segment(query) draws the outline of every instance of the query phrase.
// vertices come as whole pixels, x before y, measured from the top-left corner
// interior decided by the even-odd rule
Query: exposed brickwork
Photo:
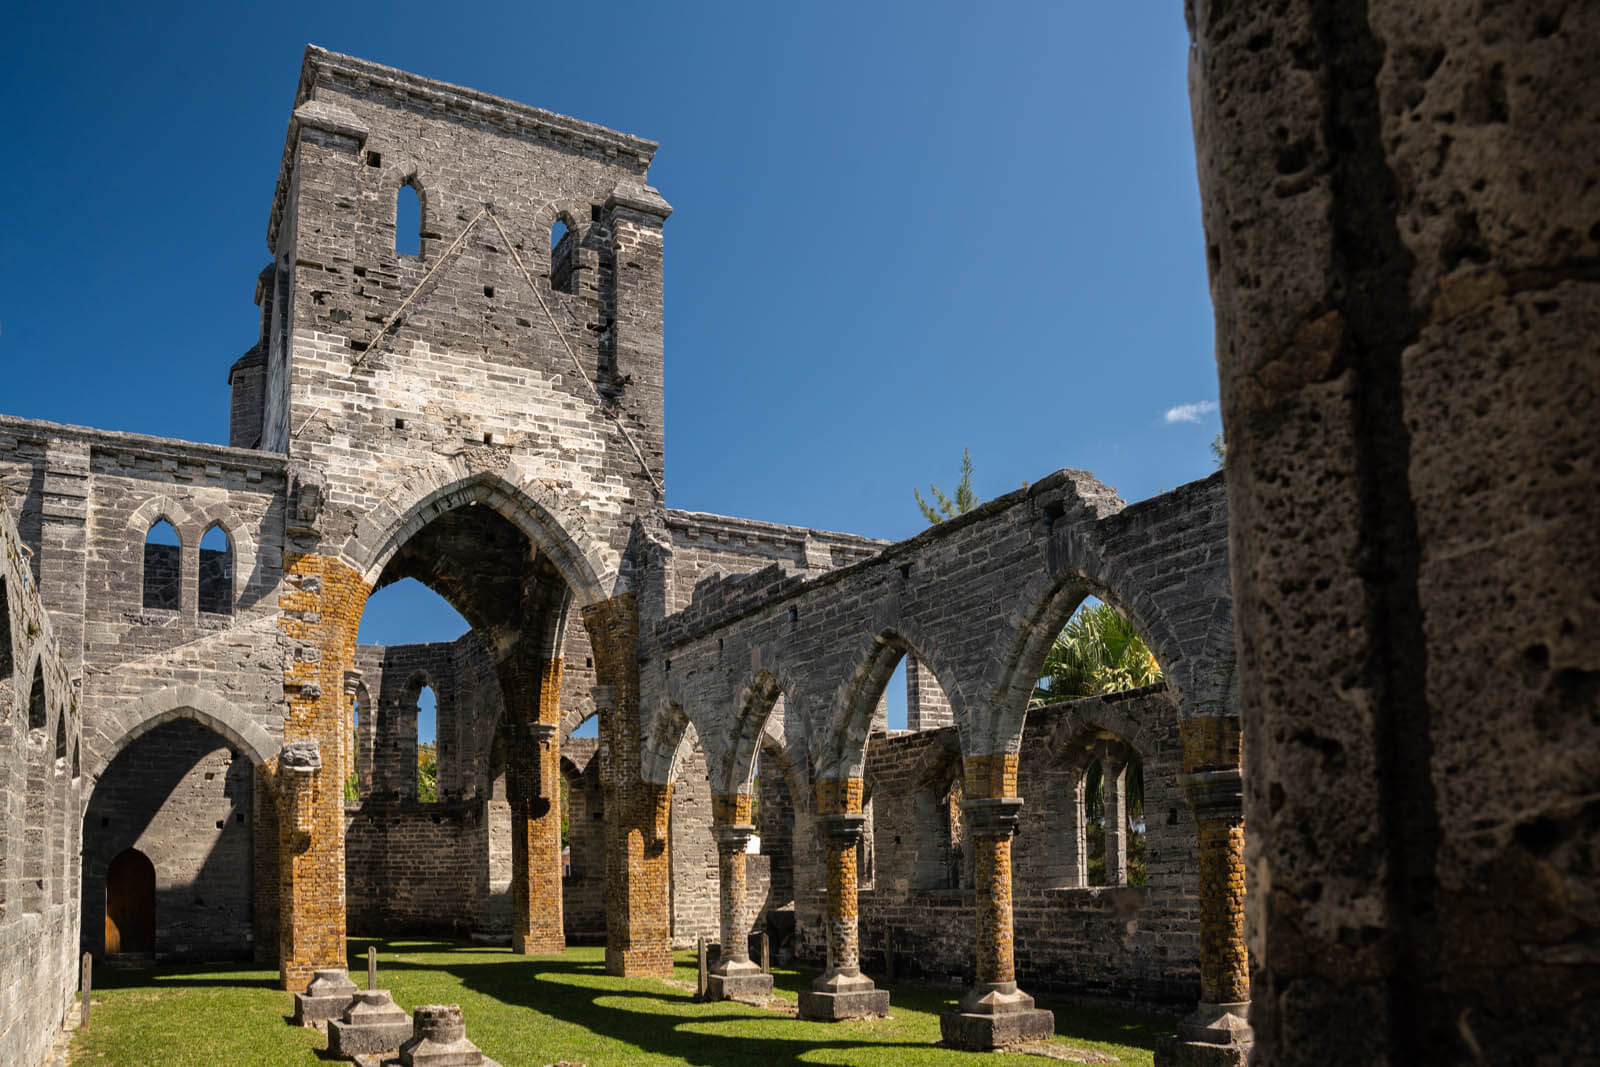
[[[624,976],[669,975],[672,970],[666,844],[672,787],[645,782],[632,772],[640,760],[639,672],[636,655],[639,622],[634,595],[623,594],[583,608],[600,683],[595,694],[611,765],[606,781],[607,831],[613,838],[607,851],[607,971]]]
[[[359,574],[337,560],[317,554],[286,555],[280,627],[297,645],[295,655],[286,665],[283,683],[290,705],[284,726],[284,742],[317,741],[324,761],[307,785],[293,786],[303,794],[285,808],[298,807],[298,817],[284,817],[279,839],[282,872],[279,891],[279,969],[286,990],[303,990],[317,969],[342,968],[346,957],[345,869],[343,783],[353,764],[344,674],[355,667],[356,635],[370,589]]]

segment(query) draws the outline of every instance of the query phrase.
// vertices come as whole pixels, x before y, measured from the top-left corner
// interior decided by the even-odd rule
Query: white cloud
[[[1168,409],[1165,414],[1165,421],[1169,424],[1184,422],[1195,423],[1201,421],[1201,416],[1214,412],[1219,408],[1217,402],[1210,400],[1177,405]]]

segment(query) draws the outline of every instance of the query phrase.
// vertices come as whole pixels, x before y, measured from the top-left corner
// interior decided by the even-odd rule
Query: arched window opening
[[[1094,886],[1146,885],[1144,801],[1142,761],[1138,755],[1119,746],[1102,748],[1102,754],[1085,768],[1082,778],[1083,818],[1079,820],[1086,845],[1086,884]]]
[[[973,856],[961,809],[964,793],[963,781],[959,770],[948,770],[927,780],[916,796],[917,848],[917,887],[928,890],[958,890],[972,888]]]
[[[417,692],[416,709],[416,777],[415,798],[422,803],[436,803],[439,799],[437,725],[437,698],[432,685],[424,681]]]
[[[44,730],[47,724],[47,713],[43,677],[39,666],[36,662],[30,693],[28,707],[28,719],[29,741],[35,740],[34,735],[38,731],[38,739],[42,745]]]
[[[421,197],[413,176],[397,190],[395,216],[395,252],[400,256],[421,257],[421,236],[423,220]]]
[[[1034,706],[1119,692],[1163,682],[1163,671],[1131,622],[1112,605],[1093,597],[1087,597],[1070,617],[1050,648],[1030,704]]]
[[[564,219],[558,219],[552,224],[551,235],[550,283],[552,291],[575,293],[576,283],[575,268],[577,256],[577,233],[568,227]]]
[[[35,663],[28,707],[28,730],[26,739],[27,773],[24,801],[24,865],[21,892],[23,912],[38,914],[44,912],[52,844],[46,837],[52,797],[49,785],[46,693],[40,664]]]
[[[75,738],[73,742],[72,761],[72,770],[71,772],[73,780],[81,777],[81,744],[80,740]]]
[[[234,556],[231,539],[221,524],[213,524],[205,532],[200,543],[198,577],[198,606],[200,611],[216,614],[232,614],[233,607]]]
[[[153,523],[146,535],[143,550],[143,592],[142,605],[144,609],[177,610],[180,604],[181,572],[181,541],[174,527],[164,519]]]
[[[758,756],[755,793],[759,800],[752,815],[761,839],[761,854],[769,859],[769,910],[778,910],[791,904],[794,898],[795,842],[795,807],[785,775],[777,760],[764,749]]]
[[[66,723],[67,715],[64,709],[58,714],[55,741],[55,750],[54,754],[57,774],[66,770],[67,742]]]
[[[0,682],[10,678],[14,669],[12,646],[12,627],[5,579],[0,576]]]
[[[104,924],[105,950],[108,955],[151,953],[154,949],[156,887],[155,870],[149,858],[135,848],[128,848],[114,857],[107,868],[105,898],[106,902]]]
[[[869,791],[864,797],[863,806],[864,821],[862,834],[856,846],[857,853],[856,862],[858,877],[858,888],[862,890],[874,889],[876,848],[873,797]]]
[[[370,777],[371,743],[363,737],[363,727],[370,734],[374,725],[371,721],[370,710],[370,695],[364,685],[358,685],[356,691],[350,698],[349,710],[350,766],[344,785],[344,799],[349,802],[358,801],[367,795],[368,790],[365,786]]]

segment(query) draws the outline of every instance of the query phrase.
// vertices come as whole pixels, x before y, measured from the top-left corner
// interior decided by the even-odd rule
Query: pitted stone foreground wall
[[[1349,1063],[1567,1063],[1592,1060],[1600,1043],[1600,895],[1596,895],[1600,803],[1600,434],[1596,430],[1600,321],[1600,5],[1539,0],[1493,3],[1295,0],[1268,5],[1190,2],[1191,86],[1225,425],[1247,768],[1247,833],[1258,969],[1253,1000],[1257,1063],[1325,1063],[1331,1048]]]
[[[28,558],[38,556],[20,537],[10,509],[16,500],[0,490],[0,832],[0,980],[7,992],[0,1000],[0,1062],[22,1064],[40,1063],[68,1012],[78,981],[77,947],[83,787],[82,770],[82,728],[78,700]]]

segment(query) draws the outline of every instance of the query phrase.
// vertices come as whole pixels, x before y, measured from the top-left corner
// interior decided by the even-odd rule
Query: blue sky
[[[676,208],[666,228],[667,484],[669,505],[899,539],[922,528],[911,487],[954,483],[963,446],[971,448],[979,497],[989,498],[1065,466],[1088,468],[1130,502],[1210,473],[1217,385],[1185,74],[1187,41],[1179,2],[1054,3],[540,4],[12,5],[0,53],[8,164],[0,176],[9,217],[0,244],[0,413],[209,441],[226,441],[227,368],[255,337],[254,278],[266,261],[265,226],[303,47],[308,41],[659,140],[651,181]],[[465,625],[395,588],[366,634],[388,641],[454,637]]]

